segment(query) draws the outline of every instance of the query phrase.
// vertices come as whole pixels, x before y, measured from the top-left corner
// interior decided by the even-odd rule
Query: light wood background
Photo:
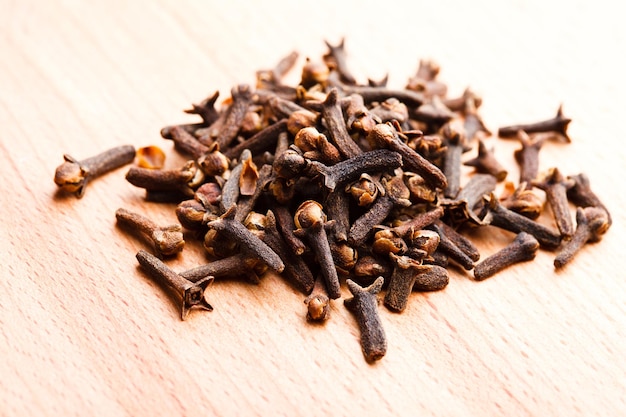
[[[624,184],[625,31],[615,2],[603,1],[339,2],[149,1],[71,1],[1,0],[0,5],[0,167],[0,208],[3,219],[0,231],[0,414],[4,416],[275,415],[615,416],[626,414],[626,312]],[[196,120],[181,111],[218,89],[225,98],[234,84],[254,81],[255,70],[270,67],[291,49],[318,59],[325,51],[324,39],[336,44],[344,35],[353,71],[361,82],[390,73],[390,84],[401,88],[423,57],[437,60],[452,97],[469,85],[485,97],[481,112],[490,127],[547,118],[562,104],[571,124],[572,144],[547,143],[541,153],[541,169],[558,166],[566,175],[586,171],[596,192],[613,213],[614,223],[602,242],[587,247],[565,271],[554,273],[551,253],[542,251],[535,260],[480,283],[456,269],[446,290],[430,294],[413,294],[403,315],[380,309],[389,344],[387,355],[374,365],[367,364],[361,353],[355,321],[339,300],[333,304],[331,320],[323,327],[306,324],[303,298],[276,276],[266,276],[258,286],[235,282],[214,284],[209,293],[213,313],[193,312],[184,323],[166,294],[137,269],[134,255],[144,244],[115,227],[114,211],[119,207],[144,210],[161,223],[175,222],[173,207],[143,202],[143,192],[124,181],[124,168],[91,183],[83,199],[56,198],[52,174],[66,152],[81,159],[120,144],[161,145],[177,164],[171,144],[159,138],[159,129],[167,124]],[[178,271],[204,261],[199,246],[189,241],[184,253],[168,263]],[[492,138],[499,158],[510,167],[510,178],[516,180],[518,171],[512,156],[516,143]],[[511,235],[476,235],[484,257],[504,245]]]

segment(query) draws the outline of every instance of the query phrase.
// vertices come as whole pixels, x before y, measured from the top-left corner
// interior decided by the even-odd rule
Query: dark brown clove
[[[245,84],[243,84],[231,89],[232,103],[228,109],[226,119],[218,132],[214,140],[219,145],[220,149],[227,149],[236,136],[243,121],[247,111],[252,101],[252,90],[250,86]]]
[[[328,130],[329,135],[335,145],[343,157],[347,159],[363,154],[363,152],[354,140],[349,135],[338,98],[338,89],[332,88],[321,105],[321,114]]]
[[[323,277],[318,276],[312,291],[310,295],[305,298],[304,302],[307,306],[307,320],[315,322],[322,322],[328,320],[330,316],[330,300],[327,296]]]
[[[135,186],[144,189],[149,192],[168,192],[172,191],[177,192],[184,196],[193,197],[194,191],[204,180],[204,174],[194,161],[189,160],[181,168],[167,170],[163,169],[159,170],[155,170],[137,167],[131,167],[126,175],[126,180]]]
[[[395,129],[388,124],[378,124],[370,133],[367,138],[374,148],[386,148],[399,153],[402,157],[403,166],[405,170],[412,171],[420,175],[435,188],[445,189],[447,185],[447,180],[443,173],[437,167],[413,150],[405,143],[401,141]]]
[[[203,121],[203,125],[208,126],[217,120],[219,116],[219,112],[215,108],[215,104],[219,96],[219,91],[215,91],[213,95],[206,98],[199,105],[193,104],[191,109],[184,110],[185,113],[192,114],[196,114],[200,116]],[[163,136],[164,138],[168,139],[168,137]],[[161,132],[163,135],[163,130]]]
[[[537,176],[539,168],[539,152],[545,140],[545,136],[537,135],[531,138],[525,131],[521,130],[517,134],[517,136],[522,145],[522,148],[514,152],[514,156],[520,167],[520,174],[519,183],[525,183],[530,187]]]
[[[608,214],[605,209],[598,207],[588,207],[584,208],[578,207],[576,213],[577,228],[570,241],[566,242],[558,253],[554,261],[554,266],[558,269],[563,267],[572,260],[578,251],[588,242],[596,242],[600,240],[609,228],[610,224]]]
[[[314,277],[305,261],[299,256],[292,253],[279,231],[274,213],[271,210],[266,213],[261,239],[282,259],[285,266],[282,275],[299,290],[305,294],[309,294],[313,288],[315,281]]]
[[[265,243],[244,226],[241,222],[235,220],[237,206],[233,206],[225,212],[223,216],[208,223],[208,227],[221,233],[240,244],[240,248],[244,248],[257,256],[266,263],[268,267],[279,273],[283,271],[285,267],[284,263],[276,253]]]
[[[491,133],[484,123],[477,110],[477,103],[479,100],[471,91],[467,90],[464,94],[465,100],[463,108],[464,118],[463,129],[464,127],[465,136],[468,141],[471,141],[477,137],[478,137],[480,132],[487,136],[491,135]]]
[[[348,278],[347,282],[348,288],[354,297],[344,300],[344,305],[355,317],[361,332],[361,346],[365,357],[368,362],[372,362],[380,359],[386,354],[387,346],[386,336],[382,325],[378,311],[378,300],[377,296],[381,289],[384,281],[383,277],[379,277],[373,284],[364,288]]]
[[[268,84],[273,86],[280,85],[283,78],[295,65],[299,55],[296,51],[293,51],[281,59],[273,68],[266,70],[260,70],[256,72],[257,84],[257,88],[262,88],[268,85]]]
[[[565,179],[557,168],[552,168],[540,179],[532,182],[532,185],[537,187],[545,191],[547,200],[551,208],[559,230],[564,239],[568,239],[573,235],[574,231],[573,219],[570,213],[568,201],[566,193],[568,188],[571,188],[574,184],[573,180]]]
[[[358,156],[342,161],[330,167],[324,165],[316,161],[311,161],[306,169],[306,174],[311,177],[319,175],[323,177],[325,187],[332,191],[338,186],[341,186],[354,181],[359,178],[361,174],[366,173],[386,172],[391,171],[401,166],[402,162],[402,157],[396,152],[384,149],[379,149],[364,153]]]
[[[294,222],[297,229],[295,233],[306,240],[316,255],[317,261],[321,267],[321,272],[325,279],[328,296],[332,299],[336,299],[341,296],[340,285],[335,265],[333,259],[327,235],[324,227],[326,220],[321,204],[312,200],[307,200],[300,205],[295,213]]]
[[[356,85],[356,80],[349,70],[347,64],[345,48],[344,49],[345,38],[342,38],[341,42],[335,46],[331,45],[327,40],[325,43],[329,50],[329,52],[323,56],[323,58],[327,66],[332,70],[336,70],[339,74],[341,81],[347,84]]]
[[[396,176],[382,179],[382,185],[385,191],[383,195],[380,195],[368,210],[358,218],[354,222],[350,228],[348,236],[348,242],[355,246],[359,246],[363,244],[368,237],[372,235],[374,226],[381,224],[395,206],[410,206],[411,202],[407,199],[410,197],[410,192],[404,183],[402,176]]]
[[[587,207],[600,207],[606,211],[608,217],[609,227],[612,223],[612,219],[609,211],[599,198],[593,191],[591,188],[589,179],[587,175],[583,173],[577,175],[569,176],[568,179],[573,181],[573,186],[567,189],[567,196],[570,201],[578,207],[586,208]]]
[[[438,291],[443,289],[449,284],[449,277],[447,269],[439,265],[429,264],[424,264],[420,266],[413,286],[413,291],[425,292],[428,291]]]
[[[287,131],[287,119],[283,119],[266,127],[248,139],[234,146],[227,149],[222,153],[227,157],[233,159],[240,159],[242,153],[246,148],[253,156],[259,154],[266,150],[276,146],[280,133]]]
[[[478,154],[475,158],[465,161],[463,165],[475,167],[476,172],[493,175],[498,181],[503,181],[507,175],[507,171],[496,159],[493,150],[494,149],[488,150],[483,140],[479,140]]]
[[[216,260],[179,273],[179,275],[191,282],[197,282],[205,278],[210,276],[216,279],[227,278],[237,278],[244,277],[249,282],[257,285],[260,281],[260,277],[266,270],[268,266],[255,255],[245,251],[240,253]]]
[[[418,274],[421,262],[406,256],[398,256],[390,253],[390,258],[395,265],[394,270],[389,280],[389,284],[384,299],[385,306],[391,310],[397,312],[401,312],[405,310],[408,302],[408,298],[411,293]]]
[[[461,248],[457,243],[462,241],[461,236],[459,235],[450,228],[446,228],[444,222],[436,222],[427,227],[437,232],[441,238],[437,249],[447,254],[449,258],[453,260],[466,270],[470,270],[474,267],[474,263],[479,257],[478,251],[474,249],[468,252],[466,247]]]
[[[556,116],[553,118],[535,123],[523,124],[508,126],[499,128],[498,135],[503,138],[514,137],[518,134],[517,132],[521,130],[526,132],[529,134],[543,132],[555,132],[561,135],[567,142],[571,142],[571,140],[567,134],[567,128],[572,119],[563,117],[562,106],[559,106]]]
[[[448,123],[442,130],[442,134],[446,148],[446,151],[444,159],[443,172],[447,181],[447,185],[444,191],[444,196],[448,198],[455,198],[460,190],[461,172],[461,157],[465,149],[465,138],[461,133],[452,129]]]
[[[80,161],[67,154],[64,155],[64,163],[57,167],[55,173],[54,180],[58,187],[65,192],[74,193],[76,197],[81,198],[84,194],[85,188],[90,181],[110,171],[132,162],[135,157],[135,148],[130,145],[126,145],[113,148],[94,156]]]
[[[206,289],[213,281],[213,277],[206,277],[194,283],[189,281],[173,271],[159,259],[145,251],[140,250],[136,255],[138,262],[151,278],[172,290],[176,295],[182,299],[181,312],[181,319],[185,321],[191,308],[195,307],[206,310],[212,311],[213,307],[205,300],[205,293]]]
[[[542,246],[553,249],[559,246],[562,238],[560,234],[545,226],[521,215],[505,208],[501,205],[496,197],[492,194],[488,199],[487,213],[484,218],[484,223],[492,225],[515,233],[526,232],[534,236]]]
[[[177,254],[183,249],[185,242],[183,237],[182,228],[179,224],[169,225],[164,227],[158,226],[155,222],[144,216],[119,207],[115,214],[118,222],[129,227],[134,230],[143,234],[149,238],[153,244],[156,252],[159,256],[168,256]]]
[[[539,247],[539,242],[530,233],[521,232],[516,237],[513,242],[504,248],[477,264],[474,270],[474,276],[476,280],[483,280],[516,263],[533,260]]]

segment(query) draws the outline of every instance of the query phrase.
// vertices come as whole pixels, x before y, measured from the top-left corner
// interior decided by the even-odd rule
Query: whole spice
[[[297,229],[296,233],[305,239],[316,254],[318,263],[320,264],[321,272],[326,281],[326,287],[328,292],[328,296],[332,299],[336,299],[341,297],[341,293],[339,280],[332,256],[328,239],[324,226],[326,217],[322,210],[322,205],[314,201],[309,200],[302,203],[296,211],[294,218],[295,225]]]
[[[348,288],[354,297],[344,300],[344,304],[354,315],[361,331],[361,344],[362,350],[367,361],[372,362],[380,359],[386,354],[387,346],[386,336],[378,312],[378,301],[377,294],[381,291],[384,279],[380,277],[369,286],[365,288],[361,287],[353,281],[348,279],[347,282]]]
[[[476,280],[483,280],[491,276],[505,268],[519,262],[528,261],[534,259],[539,248],[539,242],[531,235],[525,232],[521,232],[516,237],[514,241],[506,247],[478,263],[474,269],[474,276]]]
[[[507,170],[503,168],[501,164],[497,161],[492,150],[494,149],[488,150],[483,140],[479,140],[478,154],[475,158],[465,161],[464,165],[475,167],[476,172],[490,174],[495,177],[499,181],[503,181],[507,175]]]
[[[65,162],[56,168],[54,179],[55,183],[64,191],[74,193],[79,199],[83,196],[87,184],[92,180],[110,171],[132,162],[135,157],[135,148],[130,145],[126,145],[113,148],[94,156],[80,161],[67,154],[64,155]]]
[[[573,236],[562,248],[558,253],[554,261],[555,268],[561,268],[573,259],[576,253],[588,242],[595,242],[599,241],[609,228],[610,224],[608,214],[603,208],[597,207],[587,207],[583,209],[579,207],[576,213],[577,228]]]
[[[499,202],[493,194],[489,197],[488,212],[485,218],[485,223],[516,233],[526,232],[532,235],[538,240],[541,245],[551,249],[555,248],[559,246],[562,238],[560,234],[550,229],[543,225],[505,208]]]
[[[569,239],[574,232],[573,220],[570,213],[567,196],[567,189],[572,187],[575,183],[571,180],[565,179],[557,168],[551,168],[542,179],[531,182],[533,185],[545,191],[547,200],[551,207],[559,230],[564,239]]]
[[[311,294],[305,298],[304,302],[307,306],[307,319],[310,321],[320,322],[328,319],[330,314],[330,301],[326,293],[324,282],[324,280],[320,275],[316,280]]]
[[[504,138],[515,137],[520,130],[524,131],[528,134],[542,132],[555,132],[560,134],[567,142],[571,142],[571,140],[567,134],[567,128],[572,119],[563,117],[562,106],[559,106],[556,116],[553,118],[534,123],[514,125],[499,128],[498,133],[499,136]]]
[[[609,227],[612,223],[611,215],[608,210],[591,188],[589,179],[586,174],[581,173],[577,175],[568,176],[568,180],[573,181],[573,185],[567,189],[567,196],[569,200],[577,206],[585,208],[588,207],[599,207],[605,210],[608,217]]]
[[[208,223],[208,227],[220,233],[237,242],[240,246],[253,253],[266,263],[268,267],[280,273],[285,267],[284,263],[276,253],[266,244],[249,230],[241,223],[235,220],[236,210],[236,206],[232,206],[219,218]]]
[[[145,269],[151,278],[172,290],[182,300],[181,307],[181,319],[185,321],[191,308],[195,307],[206,310],[212,311],[213,307],[205,300],[205,290],[213,281],[213,277],[206,277],[194,283],[193,283],[177,274],[168,267],[159,259],[145,251],[141,250],[136,254],[136,258],[143,269]]]
[[[390,258],[395,265],[394,270],[390,278],[386,294],[384,299],[384,303],[390,310],[400,312],[406,308],[408,302],[408,298],[412,291],[421,266],[421,262],[406,256],[398,256],[390,253]]]
[[[182,251],[185,244],[181,226],[177,224],[161,227],[145,216],[130,211],[119,207],[115,214],[118,222],[127,226],[147,236],[152,242],[156,251],[159,256],[167,256],[174,255]]]

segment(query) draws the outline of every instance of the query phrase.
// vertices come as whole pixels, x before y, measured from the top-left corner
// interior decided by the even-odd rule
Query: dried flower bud
[[[287,149],[286,151],[276,157],[273,164],[274,171],[278,177],[289,179],[293,178],[299,175],[306,166],[307,163],[305,158],[300,153],[294,149]]]
[[[319,115],[308,110],[297,110],[291,113],[287,121],[287,129],[291,135],[296,136],[301,129],[308,127],[312,127],[316,126],[318,121]]]
[[[198,159],[198,163],[205,174],[211,176],[218,176],[223,174],[229,167],[229,159],[223,154],[219,151],[219,147],[217,144],[213,144],[209,149],[209,151],[203,155]]]
[[[346,187],[346,191],[350,193],[352,197],[356,200],[359,206],[364,207],[371,205],[376,199],[380,193],[385,193],[382,185],[368,174],[363,173],[358,181]]]
[[[326,221],[326,217],[322,209],[322,205],[316,201],[308,200],[303,202],[296,211],[294,218],[294,223],[298,229],[307,228],[311,227],[319,223],[322,223]]]
[[[374,238],[374,242],[372,247],[372,251],[377,254],[386,255],[391,253],[396,254],[403,254],[407,249],[406,242],[394,232],[389,229],[382,229],[375,233]]]
[[[324,84],[328,80],[329,72],[329,68],[325,63],[317,61],[311,61],[308,57],[302,70],[301,85],[305,88],[309,88],[317,84]]]

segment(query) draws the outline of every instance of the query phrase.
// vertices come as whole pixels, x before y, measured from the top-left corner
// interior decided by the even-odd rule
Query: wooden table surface
[[[0,57],[1,194],[0,262],[2,270],[0,313],[0,414],[4,416],[277,415],[613,416],[626,414],[626,313],[624,184],[625,34],[615,2],[571,2],[412,2],[413,6],[384,2],[283,2],[151,1],[0,1]],[[208,297],[215,309],[212,313],[194,312],[183,322],[174,303],[137,268],[134,254],[145,245],[116,227],[114,213],[119,206],[144,211],[160,223],[175,222],[174,206],[143,202],[144,193],[125,181],[123,168],[92,182],[82,199],[57,197],[53,175],[65,152],[82,159],[118,144],[159,145],[172,157],[167,166],[177,165],[173,147],[158,135],[164,125],[196,120],[181,111],[218,89],[225,98],[234,84],[254,82],[255,70],[270,67],[291,50],[318,59],[326,50],[324,39],[336,44],[344,35],[352,69],[360,82],[390,74],[390,85],[401,88],[423,57],[438,61],[452,97],[469,85],[484,97],[481,113],[490,128],[551,117],[561,103],[570,123],[571,144],[549,142],[541,151],[541,170],[557,165],[565,174],[588,173],[594,189],[613,213],[614,224],[600,243],[586,246],[570,266],[557,273],[552,266],[553,253],[541,251],[534,262],[518,266],[481,283],[454,268],[448,288],[437,293],[413,294],[403,315],[380,308],[389,346],[387,355],[374,365],[366,363],[360,349],[356,324],[339,299],[333,303],[331,320],[321,327],[306,323],[303,297],[277,277],[269,274],[256,286],[237,281],[213,284]],[[190,242],[181,255],[167,263],[178,271],[203,262],[200,245]],[[490,137],[512,180],[519,174],[512,153],[518,144]],[[483,257],[496,251],[507,239],[478,236]]]

